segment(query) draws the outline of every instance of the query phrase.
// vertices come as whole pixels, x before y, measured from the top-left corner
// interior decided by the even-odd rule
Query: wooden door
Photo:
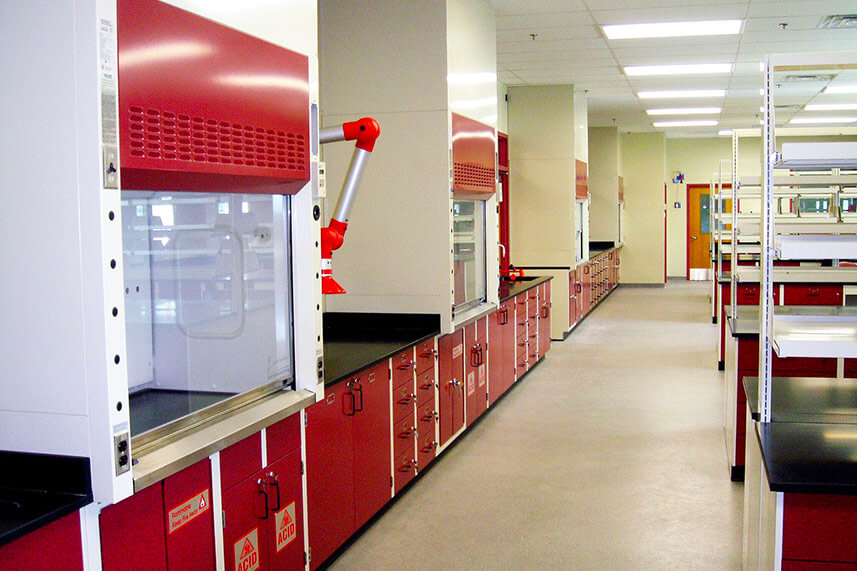
[[[687,277],[690,278],[690,269],[707,269],[711,267],[711,262],[709,253],[711,230],[710,209],[717,206],[711,204],[710,185],[704,184],[687,184],[687,204],[688,208],[687,227]],[[731,200],[725,200],[724,205],[724,212],[731,212]],[[724,189],[729,189],[730,185],[724,185]],[[726,229],[730,228],[727,224]]]

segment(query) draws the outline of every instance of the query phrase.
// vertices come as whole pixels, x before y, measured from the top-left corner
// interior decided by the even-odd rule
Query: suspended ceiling
[[[760,62],[766,54],[818,51],[857,51],[857,27],[830,29],[819,27],[826,16],[857,13],[857,2],[840,0],[787,0],[769,3],[755,0],[714,2],[701,0],[491,0],[497,11],[498,80],[509,86],[557,84],[571,84],[588,94],[590,126],[614,126],[625,132],[665,131],[670,136],[713,136],[721,130],[753,128],[759,125],[761,98]],[[743,19],[742,33],[735,35],[653,39],[607,40],[600,25],[726,19]],[[857,83],[857,72],[846,70],[824,80],[781,83],[775,92],[775,104],[784,106],[777,111],[777,122],[783,124],[802,113],[806,102],[822,103],[857,102],[857,94],[834,96],[820,93],[829,82]],[[702,106],[722,107],[721,114],[710,117],[719,121],[717,127],[655,129],[645,109],[657,107],[698,107]],[[732,72],[720,75],[629,77],[621,70],[625,66],[663,64],[697,64],[702,63],[733,63]],[[709,99],[640,100],[636,94],[639,90],[726,89],[726,96]]]

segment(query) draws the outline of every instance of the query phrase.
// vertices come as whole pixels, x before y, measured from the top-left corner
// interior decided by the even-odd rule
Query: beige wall
[[[732,137],[719,137],[715,138],[666,139],[667,158],[666,177],[668,192],[667,200],[668,256],[667,269],[669,277],[682,277],[686,276],[687,260],[687,184],[709,184],[718,169],[720,159],[728,159],[723,165],[723,172],[727,181],[731,179]],[[759,176],[761,165],[761,137],[740,137],[739,141],[738,176]],[[854,137],[831,136],[827,137],[781,137],[777,139],[778,146],[785,142],[828,141],[854,140]],[[670,182],[675,171],[681,171],[685,176],[685,184],[676,185]],[[674,208],[674,203],[677,199],[682,204],[679,209]]]
[[[624,174],[625,217],[625,243],[622,253],[621,283],[658,284],[664,283],[664,188],[666,157],[666,139],[663,133],[621,134],[622,166]]]
[[[591,197],[590,212],[590,240],[595,241],[618,241],[618,187],[619,165],[619,134],[616,128],[593,128],[588,129],[589,155],[589,185]]]
[[[574,161],[575,157],[575,93],[572,85],[509,87],[508,116],[510,144],[510,246],[512,263],[518,266],[558,266],[573,267],[575,263],[573,214],[575,185]]]

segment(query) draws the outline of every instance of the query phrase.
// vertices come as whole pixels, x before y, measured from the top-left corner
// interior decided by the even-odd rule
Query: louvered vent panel
[[[493,168],[483,166],[477,163],[467,163],[455,162],[453,169],[453,187],[460,189],[469,189],[474,188],[485,189],[489,191],[494,191],[495,187],[495,172]]]
[[[291,133],[256,125],[240,124],[219,120],[213,117],[203,117],[165,110],[130,106],[129,111],[129,143],[132,157],[194,163],[211,163],[266,168],[296,170],[302,170],[308,152],[306,136],[302,133]]]

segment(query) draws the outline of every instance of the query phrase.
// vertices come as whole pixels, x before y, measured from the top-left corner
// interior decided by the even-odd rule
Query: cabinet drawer
[[[434,338],[422,342],[416,346],[416,369],[417,375],[429,369],[434,369],[434,365],[437,354],[434,343]]]
[[[772,375],[777,376],[815,376],[832,377],[836,376],[836,358],[781,358],[772,354]],[[738,369],[742,371],[754,371],[757,376],[759,363],[758,357],[759,345],[757,338],[740,338],[738,346]]]
[[[415,443],[417,436],[417,430],[414,424],[413,415],[404,417],[393,425],[394,457],[398,457],[408,452],[413,456]]]
[[[814,285],[804,284],[786,284],[784,287],[784,305],[842,305],[842,297],[843,289],[842,285],[830,284],[818,284]]]
[[[394,388],[406,381],[412,379],[416,364],[414,357],[414,348],[412,347],[397,354],[392,357],[392,382]]]
[[[405,383],[393,391],[393,420],[397,421],[406,415],[411,414],[412,416],[416,400],[416,395],[413,390],[413,385]]]
[[[760,302],[760,296],[761,286],[758,284],[740,284],[737,286],[736,299],[736,304],[741,305],[758,305]],[[779,304],[779,285],[775,284],[773,288],[773,297],[775,306]]]
[[[428,434],[434,437],[434,428],[438,417],[438,413],[435,408],[434,403],[430,402],[419,407],[417,411],[417,424],[420,436]]]
[[[424,470],[427,466],[436,456],[437,443],[433,432],[428,434],[421,433],[418,445],[417,466],[419,470]]]
[[[395,492],[397,493],[408,483],[412,480],[415,474],[416,466],[416,462],[413,449],[395,457],[394,464],[394,472]]]
[[[224,449],[220,453],[221,484],[223,489],[229,488],[252,475],[262,467],[261,446],[261,436],[258,432]]]
[[[417,404],[420,406],[428,402],[434,404],[435,388],[436,384],[433,366],[431,369],[419,374],[417,381]]]

